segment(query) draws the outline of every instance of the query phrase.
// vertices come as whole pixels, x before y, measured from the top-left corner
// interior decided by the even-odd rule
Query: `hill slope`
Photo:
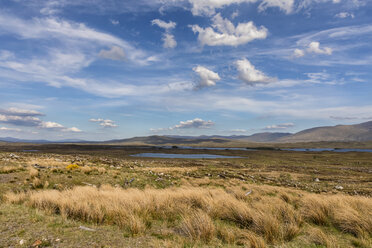
[[[318,127],[304,130],[289,136],[278,139],[278,142],[308,142],[331,141],[372,141],[372,121],[353,125],[344,125],[330,126]]]

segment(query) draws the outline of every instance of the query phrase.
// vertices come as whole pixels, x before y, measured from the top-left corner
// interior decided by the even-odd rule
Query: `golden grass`
[[[61,191],[53,190],[44,190],[18,194],[9,193],[4,196],[11,203],[24,203],[34,207],[52,213],[60,214],[64,217],[98,224],[103,223],[117,225],[127,230],[133,235],[140,235],[145,233],[152,223],[167,223],[173,226],[174,233],[187,237],[193,242],[200,241],[206,243],[216,239],[228,244],[242,244],[248,247],[265,247],[265,244],[278,244],[291,241],[300,234],[305,222],[312,225],[332,225],[342,232],[350,233],[360,239],[368,240],[372,232],[372,221],[371,217],[372,207],[372,200],[364,197],[340,195],[317,195],[275,187],[251,185],[247,186],[252,189],[252,193],[246,196],[243,190],[236,187],[227,189],[215,188],[189,187],[158,189],[123,189],[104,185],[99,188],[84,186]],[[328,246],[330,241],[321,232],[315,229],[310,232],[310,242]]]
[[[191,212],[192,213],[185,214],[182,218],[182,222],[180,228],[181,233],[195,241],[202,240],[208,243],[212,240],[215,235],[215,227],[213,222],[210,216],[202,210],[198,209]]]
[[[321,229],[313,227],[306,232],[307,236],[307,239],[310,243],[321,246],[324,246],[328,248],[332,248],[335,247],[334,242],[330,236],[324,233]]]
[[[41,165],[39,166],[50,167],[65,167],[70,164],[69,163],[69,162],[62,161],[51,158],[32,158],[34,159],[29,159],[26,163],[27,165],[32,166],[36,164]]]
[[[29,171],[29,175],[31,178],[35,178],[35,177],[39,176],[39,171],[33,167],[30,166],[28,169]]]
[[[17,166],[1,166],[0,169],[0,174],[6,174],[15,172],[21,169],[21,167]]]

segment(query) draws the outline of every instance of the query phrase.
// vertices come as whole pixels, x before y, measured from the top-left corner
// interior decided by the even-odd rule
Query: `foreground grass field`
[[[207,160],[197,159],[142,159],[128,156],[144,151],[138,148],[114,149],[109,147],[61,146],[43,146],[32,152],[19,152],[26,148],[5,147],[0,155],[0,218],[1,228],[0,247],[207,247],[372,247],[372,174],[372,153],[312,153],[273,151],[202,151],[174,150],[166,152],[189,153],[211,153],[225,155],[238,155],[244,158]]]

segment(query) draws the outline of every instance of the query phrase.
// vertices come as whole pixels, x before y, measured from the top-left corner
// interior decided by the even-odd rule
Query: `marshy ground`
[[[72,145],[43,145],[37,146],[5,145],[0,148],[0,234],[0,247],[202,247],[372,247],[372,153],[297,152],[269,150],[247,151],[158,149],[152,148]],[[161,159],[130,157],[141,152],[192,153],[213,154],[243,157],[235,159]]]

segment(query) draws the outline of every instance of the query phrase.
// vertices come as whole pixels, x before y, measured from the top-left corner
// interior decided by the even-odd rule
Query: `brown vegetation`
[[[63,191],[51,190],[17,194],[11,193],[6,194],[6,199],[12,203],[19,203],[24,202],[28,205],[52,213],[60,214],[65,218],[69,218],[97,224],[105,223],[117,225],[124,229],[129,230],[132,235],[138,235],[143,233],[154,223],[159,221],[167,223],[174,228],[174,232],[187,237],[193,241],[209,242],[214,239],[219,239],[227,243],[248,243],[253,247],[263,247],[264,243],[275,244],[291,241],[299,235],[304,226],[304,222],[311,224],[333,226],[342,232],[349,233],[361,238],[368,238],[372,233],[372,202],[368,198],[342,195],[331,196],[310,194],[303,195],[296,191],[285,191],[279,188],[266,186],[253,186],[253,193],[246,196],[242,190],[237,188],[224,189],[212,188],[200,188],[188,187],[161,189],[122,189],[105,185],[98,189],[86,186]],[[330,242],[326,235],[317,229],[311,229],[310,236],[312,242],[321,245],[330,246]],[[237,231],[232,233],[225,227],[229,222]]]

